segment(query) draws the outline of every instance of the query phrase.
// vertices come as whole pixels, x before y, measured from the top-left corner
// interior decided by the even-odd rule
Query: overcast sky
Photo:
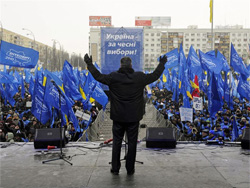
[[[112,24],[116,27],[134,27],[136,16],[171,16],[171,28],[185,28],[189,25],[198,25],[198,28],[212,28],[209,19],[209,0],[122,0],[36,0],[0,0],[0,20],[4,28],[23,35],[28,33],[21,28],[27,28],[33,32],[37,41],[52,46],[52,39],[58,40],[66,51],[84,54],[88,52],[89,22],[89,16],[112,16]],[[214,0],[214,25],[243,25],[244,28],[250,28],[250,0]]]

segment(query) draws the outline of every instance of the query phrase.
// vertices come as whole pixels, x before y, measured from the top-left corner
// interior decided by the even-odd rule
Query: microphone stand
[[[51,80],[51,81],[56,88],[57,88],[59,95],[59,115],[60,125],[59,129],[60,133],[60,153],[58,158],[51,159],[44,161],[42,161],[43,164],[49,162],[62,159],[63,160],[71,165],[72,165],[74,164],[65,159],[65,157],[62,151],[62,122],[61,117],[62,119],[61,114],[61,90],[54,81],[55,80]]]

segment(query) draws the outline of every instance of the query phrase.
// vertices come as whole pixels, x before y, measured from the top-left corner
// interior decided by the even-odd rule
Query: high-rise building
[[[143,27],[144,33],[144,39],[143,43],[144,47],[144,70],[151,70],[155,68],[157,64],[157,59],[160,55],[179,47],[182,42],[183,46],[183,49],[186,56],[188,55],[189,49],[191,45],[198,51],[199,50],[206,52],[210,51],[212,48],[212,40],[211,29],[199,29],[197,26],[193,25],[185,29],[165,28],[155,28],[151,26],[147,26]],[[249,59],[249,54],[248,50],[250,42],[250,29],[245,29],[239,25],[234,26],[217,26],[213,29],[214,37],[214,41],[213,45],[214,49],[218,49],[226,58],[229,63],[230,55],[230,50],[231,44],[232,42],[238,53],[246,62],[248,57]],[[101,28],[95,28],[91,27],[89,35],[89,52],[92,56],[94,61],[96,61],[100,66],[101,58]]]

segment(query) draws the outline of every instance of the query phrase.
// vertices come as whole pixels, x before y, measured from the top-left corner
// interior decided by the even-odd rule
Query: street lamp
[[[0,40],[4,39],[3,38],[3,29],[2,22],[0,20],[1,30],[1,34],[0,38],[1,36]]]
[[[25,28],[22,28],[22,30],[25,30],[31,33],[27,33],[27,35],[32,35],[34,42],[35,49],[34,47],[35,50],[36,48],[36,42],[34,33],[30,30]]]
[[[60,42],[54,39],[52,39],[52,40],[54,44],[58,43],[60,48],[60,51],[61,53],[61,48],[62,50]],[[60,53],[59,54],[59,70],[61,68],[60,61]]]

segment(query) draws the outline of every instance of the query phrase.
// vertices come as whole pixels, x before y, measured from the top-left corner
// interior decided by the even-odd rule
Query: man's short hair
[[[131,67],[132,63],[132,61],[130,57],[126,56],[122,58],[121,59],[120,63],[121,61],[121,67],[124,68]]]

